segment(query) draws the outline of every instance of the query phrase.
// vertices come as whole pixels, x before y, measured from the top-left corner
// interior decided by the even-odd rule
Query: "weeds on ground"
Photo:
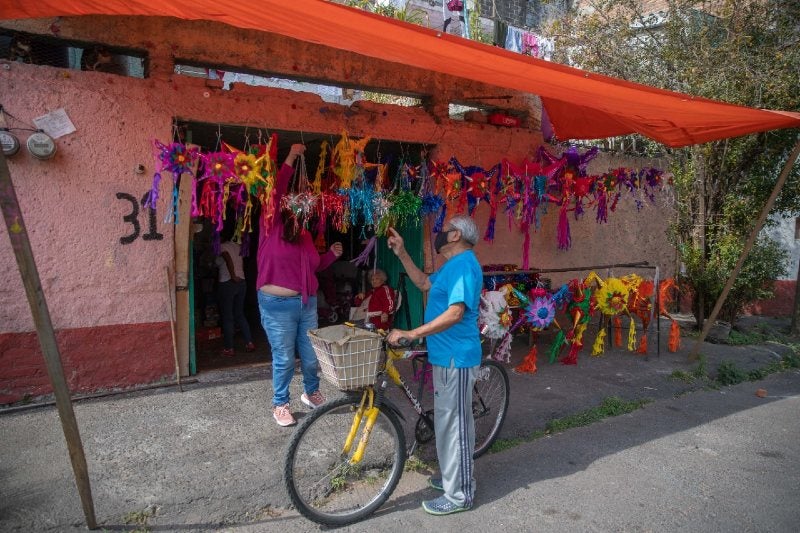
[[[422,460],[415,455],[411,455],[406,461],[404,467],[404,472],[432,472],[433,470],[432,466],[426,462]]]
[[[130,512],[123,516],[123,522],[127,525],[137,526],[131,533],[149,533],[150,529],[148,524],[149,518],[156,514],[156,506],[147,506],[144,510]]]
[[[706,357],[701,354],[696,367],[688,372],[681,370],[676,370],[671,373],[669,377],[670,379],[679,380],[689,384],[691,384],[697,381],[703,382],[706,386],[714,386],[708,375]]]
[[[565,417],[551,420],[545,424],[545,430],[537,430],[527,438],[499,439],[493,443],[489,451],[493,453],[512,448],[520,444],[538,439],[551,434],[562,432],[571,428],[589,425],[602,419],[629,413],[641,408],[652,401],[651,399],[643,399],[627,401],[613,396],[604,398],[599,406]]]
[[[766,365],[748,372],[738,367],[735,363],[728,361],[724,361],[719,365],[717,373],[717,382],[721,385],[734,385],[746,381],[757,381],[763,379],[771,374],[784,371],[793,368],[800,368],[800,348],[792,346],[793,353],[783,355],[780,360],[773,361]]]

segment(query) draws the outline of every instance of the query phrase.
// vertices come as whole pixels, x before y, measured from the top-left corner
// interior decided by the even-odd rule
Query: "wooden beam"
[[[786,162],[771,194],[763,208],[745,244],[741,254],[722,291],[710,315],[703,325],[703,329],[694,346],[689,356],[690,361],[698,359],[700,348],[714,323],[726,299],[742,268],[744,262],[752,249],[763,226],[796,160],[800,154],[800,138]]]
[[[190,174],[182,174],[180,181],[177,211],[175,215],[178,222],[174,228],[175,294],[175,323],[180,375],[189,375],[190,344],[190,315],[193,311],[189,304],[189,268],[191,259],[189,251],[192,223],[191,210],[193,181]],[[196,145],[187,144],[187,148],[195,148]],[[197,172],[197,162],[191,172]]]
[[[5,156],[0,150],[0,205],[33,317],[38,337],[55,397],[57,407],[86,521],[89,530],[97,528],[88,470],[78,426],[73,409],[51,320],[20,207],[16,195]]]

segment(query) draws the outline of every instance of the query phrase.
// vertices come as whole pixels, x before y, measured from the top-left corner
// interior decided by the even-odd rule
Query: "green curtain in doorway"
[[[395,317],[394,326],[401,329],[411,329],[422,324],[423,316],[423,300],[421,292],[407,277],[405,281],[406,293],[402,306],[408,309],[408,314],[402,307]],[[423,267],[424,255],[423,249],[424,241],[423,224],[409,225],[395,227],[399,234],[403,237],[406,249],[416,265],[421,268]],[[398,288],[400,273],[405,271],[401,263],[387,245],[385,236],[378,239],[378,251],[377,255],[378,267],[386,271],[390,287]],[[410,320],[410,325],[407,321],[407,314]]]

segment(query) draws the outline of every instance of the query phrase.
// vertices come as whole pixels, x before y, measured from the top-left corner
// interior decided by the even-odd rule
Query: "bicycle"
[[[372,514],[391,496],[403,472],[406,459],[412,455],[418,446],[435,438],[432,411],[426,411],[394,365],[394,361],[409,360],[427,365],[427,350],[420,348],[399,349],[388,345],[383,338],[379,338],[379,349],[383,363],[369,383],[311,411],[294,433],[287,448],[284,465],[284,478],[289,496],[295,507],[303,516],[319,524],[339,526],[355,522]],[[506,415],[509,401],[509,380],[505,369],[494,360],[482,360],[473,391],[473,413],[476,433],[474,458],[484,455],[498,435]],[[400,388],[418,416],[412,445],[406,449],[405,433],[401,421],[405,421],[405,415],[384,395],[390,382]],[[422,396],[424,380],[420,380],[418,396]]]

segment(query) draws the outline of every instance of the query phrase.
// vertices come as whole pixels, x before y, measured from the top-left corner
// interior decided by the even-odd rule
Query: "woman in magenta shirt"
[[[316,273],[330,266],[342,253],[342,243],[334,243],[326,254],[320,255],[315,248],[311,234],[304,226],[305,221],[291,220],[290,213],[280,210],[281,202],[293,173],[293,164],[297,157],[305,152],[305,145],[293,144],[285,162],[278,173],[275,186],[275,217],[269,232],[261,232],[257,256],[258,272],[257,278],[258,300],[262,324],[272,349],[273,399],[273,415],[279,426],[290,426],[296,424],[289,405],[289,387],[294,370],[295,351],[299,352],[302,368],[304,392],[300,400],[312,410],[326,401],[319,389],[318,363],[307,333],[309,329],[317,328],[317,283]]]

